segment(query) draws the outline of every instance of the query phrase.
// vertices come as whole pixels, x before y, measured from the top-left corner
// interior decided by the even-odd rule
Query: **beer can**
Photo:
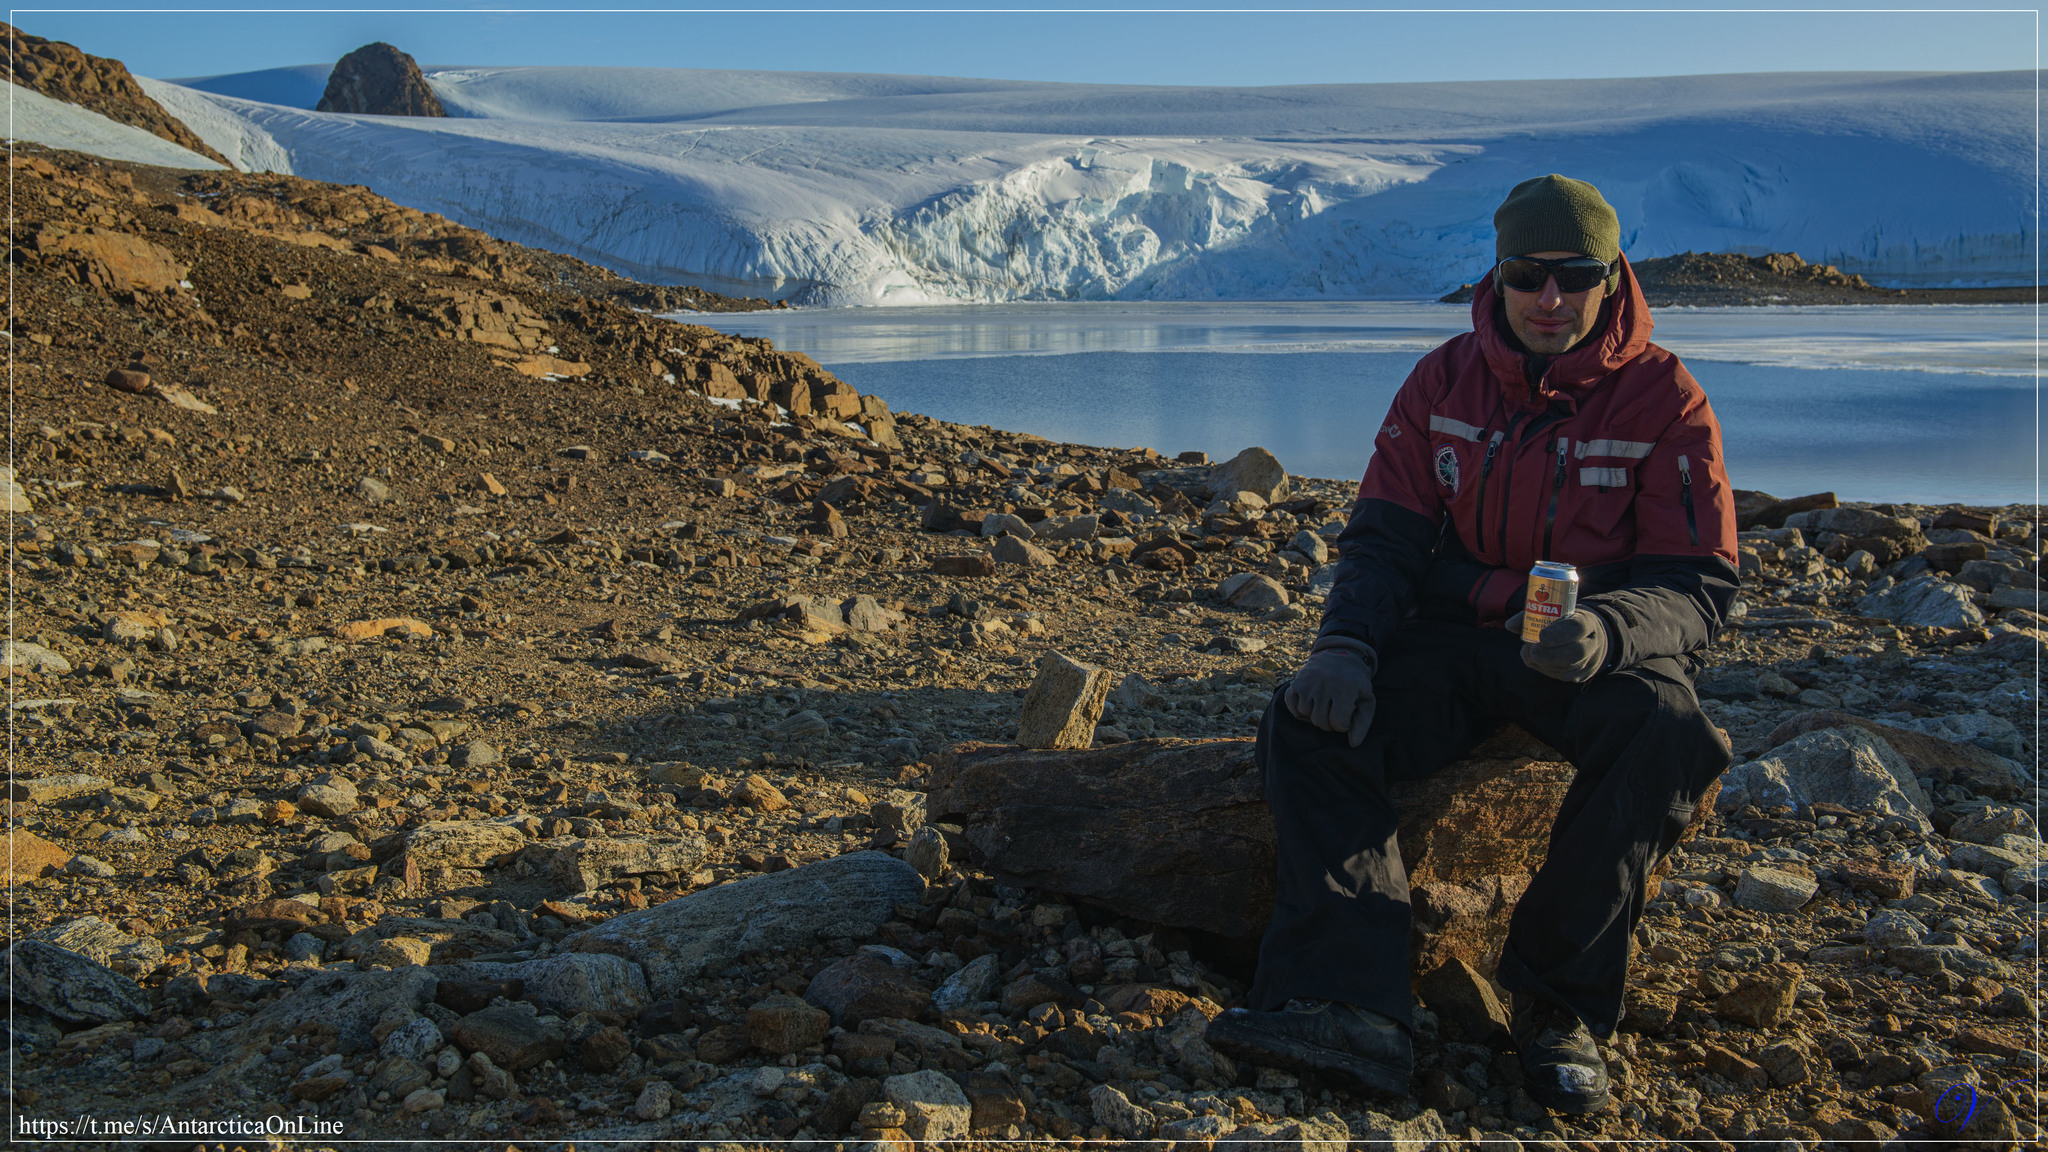
[[[1572,614],[1575,610],[1580,578],[1574,565],[1560,562],[1542,561],[1535,564],[1530,574],[1521,636],[1525,642],[1536,643],[1545,627]]]

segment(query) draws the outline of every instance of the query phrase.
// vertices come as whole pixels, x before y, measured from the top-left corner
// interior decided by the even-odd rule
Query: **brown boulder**
[[[1764,493],[1749,493],[1737,492],[1738,531],[1756,528],[1775,529],[1783,526],[1785,519],[1792,514],[1806,511],[1832,509],[1839,505],[1835,493],[1827,492],[1782,500],[1773,499]],[[1752,497],[1745,502],[1744,496]]]
[[[794,996],[776,994],[750,1007],[746,1019],[747,1040],[754,1048],[778,1056],[802,1051],[821,1042],[833,1024],[827,1013]]]
[[[931,820],[960,823],[978,862],[1025,885],[1064,893],[1141,920],[1247,939],[1262,932],[1274,898],[1274,837],[1248,740],[1139,740],[1093,750],[1037,751],[985,744],[960,744],[941,754],[933,768],[928,803]],[[1525,755],[1541,747],[1511,728],[1479,750],[1495,755],[1453,763],[1424,783],[1395,785],[1402,851],[1415,901],[1418,971],[1433,971],[1455,955],[1490,972],[1509,911],[1546,851],[1551,823],[1573,772],[1569,764]]]
[[[344,55],[333,68],[316,111],[354,114],[443,117],[447,114],[413,58],[388,43],[373,42]]]
[[[10,838],[11,849],[7,863],[8,877],[11,882],[19,882],[38,878],[47,873],[61,873],[72,854],[31,832],[17,829],[12,832]]]
[[[34,235],[32,242],[37,252],[74,261],[79,281],[104,293],[168,293],[176,291],[187,270],[165,249],[128,233],[97,227],[75,233],[56,225],[46,225]]]
[[[831,1023],[843,1028],[854,1028],[863,1020],[871,1018],[918,1019],[931,1005],[931,991],[897,969],[886,957],[873,953],[859,953],[828,966],[811,979],[802,999],[830,1014]]]

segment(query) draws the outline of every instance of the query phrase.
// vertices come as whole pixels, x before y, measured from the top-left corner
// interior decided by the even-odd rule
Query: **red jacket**
[[[1322,639],[1378,644],[1411,610],[1496,625],[1521,608],[1529,569],[1539,558],[1569,562],[1581,571],[1581,604],[1600,613],[1613,639],[1607,670],[1702,649],[1721,625],[1737,585],[1735,516],[1716,421],[1703,391],[1674,355],[1650,342],[1652,318],[1627,261],[1597,337],[1548,362],[1521,352],[1506,333],[1490,278],[1481,281],[1472,304],[1473,329],[1426,354],[1403,384],[1378,432],[1352,519],[1341,537],[1338,575],[1326,605]]]

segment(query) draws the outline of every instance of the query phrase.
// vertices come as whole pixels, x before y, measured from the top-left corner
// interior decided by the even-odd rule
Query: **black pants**
[[[1269,705],[1258,733],[1257,755],[1278,839],[1278,896],[1249,999],[1254,1009],[1275,1010],[1292,998],[1343,1000],[1406,1022],[1410,1014],[1410,900],[1387,783],[1426,777],[1512,720],[1569,757],[1578,770],[1555,819],[1546,860],[1515,909],[1496,977],[1502,987],[1568,1007],[1603,1037],[1619,1022],[1626,972],[1647,875],[1680,836],[1704,790],[1730,763],[1729,751],[1700,709],[1684,664],[1665,657],[1576,686],[1544,676],[1521,663],[1519,638],[1503,629],[1412,619],[1379,652],[1376,717],[1362,746],[1297,719],[1284,704],[1285,683]]]

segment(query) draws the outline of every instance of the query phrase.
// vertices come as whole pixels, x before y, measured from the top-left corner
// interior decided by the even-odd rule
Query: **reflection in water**
[[[1050,304],[973,308],[827,310],[689,318],[810,353],[863,392],[877,393],[899,409],[1090,444],[1200,450],[1221,458],[1253,443],[1266,446],[1297,474],[1349,478],[1361,475],[1373,432],[1418,355],[1469,326],[1463,307],[1397,302],[1335,305]],[[1657,338],[1687,359],[1722,420],[1732,482],[1784,496],[1832,489],[1848,500],[1991,503],[2034,499],[2031,309],[1995,307],[1886,308],[1664,310],[1658,314]]]

